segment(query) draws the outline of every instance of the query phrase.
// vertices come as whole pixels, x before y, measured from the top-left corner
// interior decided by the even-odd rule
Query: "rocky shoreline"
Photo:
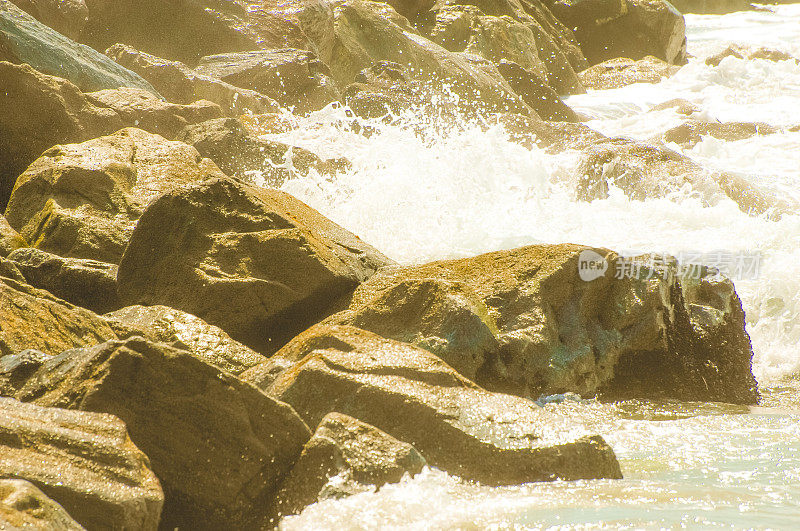
[[[301,116],[331,105],[346,106],[353,119],[392,120],[404,111],[430,115],[441,121],[457,116],[502,124],[517,143],[556,152],[569,148],[582,151],[577,201],[603,199],[612,184],[631,198],[663,197],[689,183],[709,205],[728,197],[747,213],[778,217],[798,206],[726,174],[707,171],[665,145],[696,143],[702,135],[732,139],[778,132],[767,124],[702,122],[683,101],[664,102],[686,111],[687,123],[647,143],[605,136],[587,127],[561,97],[639,82],[654,83],[675,73],[686,61],[684,16],[664,0],[592,1],[508,0],[465,2],[337,0],[160,2],[0,0],[0,302],[0,526],[62,529],[267,529],[316,501],[398,481],[430,465],[469,481],[495,486],[540,481],[623,477],[612,448],[575,414],[567,437],[550,428],[557,422],[535,399],[564,392],[607,401],[658,398],[755,404],[759,398],[742,306],[732,282],[710,266],[688,271],[670,257],[626,257],[608,249],[571,244],[537,245],[418,265],[401,265],[277,186],[312,171],[332,177],[351,166],[345,158],[324,159],[305,146],[281,144],[263,135],[294,128],[289,111]],[[774,51],[730,48],[707,64],[732,56],[784,61],[794,59]],[[270,186],[256,186],[254,173]]]

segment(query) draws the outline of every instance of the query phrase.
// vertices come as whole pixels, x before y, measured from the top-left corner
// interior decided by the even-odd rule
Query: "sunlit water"
[[[613,447],[622,464],[625,480],[539,484],[496,489],[466,484],[435,469],[378,491],[312,505],[302,515],[283,520],[284,527],[440,528],[445,527],[718,527],[793,528],[800,525],[800,272],[800,215],[785,215],[779,220],[748,216],[728,199],[710,208],[688,194],[634,202],[613,188],[609,199],[588,203],[575,201],[577,152],[552,155],[511,142],[503,128],[472,125],[448,128],[375,126],[378,130],[368,138],[341,125],[348,122],[341,109],[325,109],[306,120],[298,130],[272,137],[306,146],[325,156],[346,156],[353,164],[352,170],[332,178],[314,175],[289,181],[283,187],[402,263],[416,263],[538,243],[574,242],[618,249],[679,253],[721,250],[762,253],[758,279],[737,281],[755,351],[754,368],[765,395],[761,408],[751,409],[709,404],[632,403],[613,406],[572,400],[546,407],[579,408]],[[685,98],[700,107],[702,118],[724,121],[758,121],[781,127],[800,125],[800,64],[727,58],[717,67],[706,66],[703,60],[733,42],[780,49],[800,58],[800,4],[763,11],[716,16],[687,16],[690,64],[658,85],[641,84],[569,98],[569,105],[592,119],[587,123],[605,134],[647,140],[688,119],[672,110],[649,112],[652,106],[676,98]],[[709,138],[682,152],[705,167],[734,173],[786,197],[800,199],[800,133],[784,132],[731,143]]]

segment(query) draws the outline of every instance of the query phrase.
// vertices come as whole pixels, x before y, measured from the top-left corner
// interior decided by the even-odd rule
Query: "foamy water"
[[[352,170],[333,178],[314,175],[286,182],[283,187],[400,262],[417,263],[536,243],[574,242],[618,249],[677,253],[715,251],[761,253],[759,278],[735,282],[745,309],[755,353],[754,369],[771,407],[746,414],[739,410],[696,408],[680,419],[633,418],[618,407],[585,402],[576,404],[597,418],[598,428],[620,457],[626,479],[618,482],[593,482],[526,485],[509,490],[467,485],[434,469],[404,483],[343,500],[321,502],[283,523],[288,528],[315,526],[373,528],[389,526],[413,528],[563,526],[605,527],[682,526],[786,527],[800,519],[800,457],[797,390],[777,388],[800,371],[800,215],[784,215],[779,221],[746,215],[729,199],[710,207],[686,193],[667,198],[632,201],[613,188],[608,199],[588,203],[575,201],[577,152],[552,155],[511,142],[501,126],[460,125],[444,131],[431,127],[392,127],[374,123],[376,133],[368,137],[350,131],[342,109],[326,109],[305,120],[302,128],[272,137],[306,146],[325,156],[344,156],[353,162]],[[800,125],[800,66],[793,62],[749,61],[726,57],[717,68],[705,65],[703,60],[733,42],[780,49],[800,58],[800,4],[722,16],[687,16],[690,63],[671,78],[656,85],[643,84],[571,97],[567,103],[591,118],[589,125],[608,135],[647,140],[687,120],[673,110],[648,112],[653,105],[683,97],[698,106],[705,120],[765,122],[778,127]],[[707,168],[731,172],[780,195],[800,200],[800,133],[784,132],[733,142],[707,138],[689,150],[671,146]],[[658,405],[673,413],[684,405]]]

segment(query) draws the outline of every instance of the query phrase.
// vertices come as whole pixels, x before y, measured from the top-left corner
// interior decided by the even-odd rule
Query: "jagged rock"
[[[753,136],[777,133],[780,129],[765,123],[737,122],[722,123],[718,122],[708,122],[692,121],[684,123],[665,132],[660,137],[662,141],[675,143],[684,148],[692,148],[706,136],[728,141],[742,140]]]
[[[4,215],[0,215],[0,258],[5,258],[13,251],[18,248],[27,247],[27,243],[8,223]]]
[[[103,316],[121,339],[137,335],[153,339],[158,342],[175,343],[192,351],[198,358],[236,376],[247,369],[263,362],[265,358],[233,339],[221,329],[208,323],[193,315],[164,306],[143,306],[137,305],[127,307],[108,313]]]
[[[291,108],[297,113],[306,113],[320,109],[333,101],[339,101],[341,97],[327,67],[312,52],[288,48],[271,50],[259,50],[244,52],[212,55],[202,58],[196,68],[199,73],[222,80],[232,85],[256,91],[274,98],[281,106]]]
[[[275,0],[199,0],[188,2],[166,2],[162,0],[141,0],[133,3],[128,0],[86,0],[89,11],[89,19],[82,35],[82,41],[99,50],[104,50],[116,43],[124,43],[151,54],[173,60],[178,60],[193,66],[200,57],[219,53],[288,47],[311,49],[308,39],[298,27],[292,13],[294,2],[279,2]]]
[[[345,102],[355,115],[365,118],[381,118],[386,117],[388,113],[395,116],[410,109],[414,112],[423,111],[429,108],[421,96],[424,90],[414,86],[414,82],[409,79],[403,66],[390,61],[378,61],[370,67],[362,70],[356,75],[355,82],[347,86],[344,92]]]
[[[6,211],[7,220],[33,247],[65,257],[84,258],[115,264],[119,261],[138,218],[148,203],[160,194],[183,184],[225,175],[210,160],[201,158],[197,150],[181,142],[167,141],[161,136],[131,128],[79,144],[61,145],[48,150],[18,178]]]
[[[563,101],[553,89],[530,72],[515,63],[502,60],[497,65],[499,71],[508,82],[512,88],[536,113],[540,117],[545,120],[575,122],[579,121],[577,114],[567,105]]]
[[[12,252],[7,259],[16,265],[27,283],[39,289],[43,289],[64,300],[97,313],[104,313],[121,307],[116,291],[116,278],[117,266],[93,260],[69,258],[65,258],[33,248],[23,248]]]
[[[509,133],[510,139],[530,148],[534,145],[551,153],[559,153],[567,149],[582,150],[608,138],[598,132],[581,123],[532,120],[524,116],[511,114],[497,116],[498,120]]]
[[[154,88],[140,77],[112,61],[97,51],[73,41],[43,24],[7,0],[0,0],[0,61],[7,61],[17,64],[26,63],[40,72],[67,79],[84,91],[92,91],[122,87],[133,87],[157,94]],[[64,2],[60,4],[66,7],[68,3]]]
[[[733,57],[739,59],[750,59],[748,60],[760,59],[778,62],[778,61],[793,60],[800,64],[800,60],[785,52],[768,48],[762,47],[754,49],[750,47],[735,44],[731,44],[724,50],[706,59],[705,64],[717,67],[725,57]]]
[[[620,478],[621,473],[613,451],[598,437],[574,439],[557,438],[546,428],[553,419],[547,411],[526,399],[486,391],[461,376],[431,353],[407,344],[392,341],[353,327],[330,327],[317,325],[291,341],[275,355],[295,364],[280,375],[268,389],[269,393],[291,404],[310,425],[318,425],[328,413],[334,411],[354,417],[414,446],[431,465],[466,479],[492,485],[504,485],[556,479]],[[572,433],[583,431],[575,420]]]
[[[720,15],[740,11],[753,10],[753,3],[749,0],[670,0],[671,4],[682,13],[703,14],[711,14]]]
[[[0,277],[5,277],[16,281],[22,283],[26,283],[25,277],[22,274],[17,266],[12,262],[6,258],[0,257]]]
[[[28,349],[36,349],[49,354],[56,354],[68,349],[93,345],[117,337],[114,332],[103,319],[88,310],[74,306],[58,298],[43,290],[39,290],[15,280],[6,277],[0,279],[0,348],[0,360],[4,356],[21,352]]]
[[[591,65],[597,64],[610,59],[621,57],[637,60],[648,55],[654,56],[671,64],[684,64],[686,60],[685,22],[683,16],[666,0],[551,0],[551,11],[568,27],[572,28],[584,54]]]
[[[412,343],[434,353],[462,374],[488,389],[526,396],[571,392],[591,397],[602,391],[623,396],[627,390],[625,377],[614,381],[621,365],[632,363],[652,379],[641,398],[667,396],[692,400],[717,400],[752,404],[757,396],[750,367],[751,353],[738,298],[729,281],[720,279],[722,296],[699,290],[694,304],[721,309],[717,321],[726,323],[727,340],[719,337],[707,343],[689,322],[690,309],[680,292],[684,287],[673,268],[671,276],[656,274],[651,278],[627,277],[621,261],[609,251],[567,244],[534,246],[490,253],[466,259],[435,262],[425,265],[383,269],[356,289],[345,311],[332,315],[324,323],[356,326],[395,340]],[[607,266],[606,274],[590,281],[583,280],[579,269],[588,256]]]
[[[215,78],[200,74],[181,62],[164,59],[142,52],[123,44],[116,44],[105,51],[106,55],[110,57],[116,62],[141,76],[154,86],[163,96],[171,102],[182,104],[190,104],[198,100],[207,100],[219,105],[227,115],[236,116],[245,113],[259,114],[277,111],[280,105],[271,98],[253,90],[237,87]]]
[[[0,484],[0,529],[14,529],[33,528],[45,531],[84,531],[84,527],[79,524],[57,503],[48,497],[40,490],[30,482],[18,479],[1,479]]]
[[[330,413],[324,417],[284,481],[273,505],[274,522],[282,516],[299,513],[305,507],[322,499],[341,496],[364,490],[367,485],[379,487],[385,484],[399,482],[405,474],[413,476],[420,472],[427,462],[410,444],[399,441],[381,430],[346,415],[338,413]],[[336,485],[331,485],[329,479],[336,477]]]
[[[588,89],[602,90],[618,88],[635,83],[658,83],[676,73],[681,67],[673,65],[652,56],[647,56],[638,60],[623,58],[609,59],[593,66],[579,73],[579,77],[584,86]]]
[[[281,478],[289,471],[312,433],[290,406],[267,396],[255,388],[197,358],[189,351],[132,337],[125,341],[111,341],[88,349],[68,351],[45,362],[16,394],[23,401],[33,400],[38,404],[114,414],[124,421],[135,444],[147,454],[164,490],[165,498],[161,527],[190,529],[257,528],[266,518],[267,505],[276,492]]]
[[[223,118],[209,121],[187,127],[177,138],[196,148],[201,155],[214,161],[225,174],[246,180],[263,179],[271,186],[280,186],[284,181],[297,175],[305,176],[312,167],[324,175],[349,168],[349,162],[345,159],[336,159],[322,160],[311,152],[299,147],[287,145],[276,141],[264,139],[250,132],[240,120],[233,118]]]
[[[72,411],[27,404],[8,398],[0,398],[0,476],[27,480],[63,507],[70,516],[88,529],[132,529],[157,530],[164,497],[159,482],[151,469],[148,457],[139,450],[129,437],[124,422],[112,415]]]
[[[23,386],[29,377],[39,369],[44,362],[54,356],[34,349],[28,349],[17,353],[0,356],[0,396],[12,396]]]
[[[88,18],[88,8],[83,0],[12,0],[13,3],[43,24],[55,30],[59,33],[71,39],[77,40]]]
[[[121,88],[114,90],[104,90],[87,94],[87,98],[94,104],[107,107],[119,114],[125,124],[134,126],[152,133],[158,134],[170,140],[174,139],[187,125],[199,123],[208,120],[222,117],[222,111],[219,106],[211,102],[203,100],[186,105],[169,103],[145,91],[129,88]]]
[[[264,354],[272,353],[295,334],[328,314],[332,305],[389,260],[359,239],[298,200],[278,190],[254,187],[224,177],[169,192],[152,203],[141,217],[121,261],[118,276],[118,292],[127,304],[162,304],[189,312],[224,330],[235,339]]]

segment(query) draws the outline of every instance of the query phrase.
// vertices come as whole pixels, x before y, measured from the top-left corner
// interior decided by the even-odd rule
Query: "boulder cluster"
[[[550,150],[579,149],[584,153],[578,200],[603,198],[612,182],[632,197],[665,195],[689,182],[709,201],[731,196],[748,212],[792,208],[728,176],[711,175],[666,146],[606,137],[584,126],[562,96],[671,76],[686,60],[683,16],[663,0],[391,0],[388,4],[367,0],[199,0],[188,2],[109,0],[0,0],[0,237],[0,526],[64,529],[267,529],[319,499],[347,495],[401,480],[431,466],[486,485],[623,477],[614,452],[578,415],[539,405],[539,396],[566,393],[609,400],[668,398],[753,404],[758,398],[741,303],[731,282],[710,267],[688,274],[673,261],[636,256],[629,274],[614,275],[625,259],[610,250],[569,244],[531,246],[454,260],[404,267],[277,186],[309,171],[334,175],[351,164],[267,139],[263,133],[294,128],[287,110],[302,115],[335,104],[372,119],[406,111],[457,113],[501,120],[516,141]],[[744,136],[776,132],[764,124],[694,124],[665,133],[664,142],[690,144],[706,134]],[[587,253],[603,261],[605,274],[586,280],[583,269]],[[255,171],[272,187],[253,184]]]

